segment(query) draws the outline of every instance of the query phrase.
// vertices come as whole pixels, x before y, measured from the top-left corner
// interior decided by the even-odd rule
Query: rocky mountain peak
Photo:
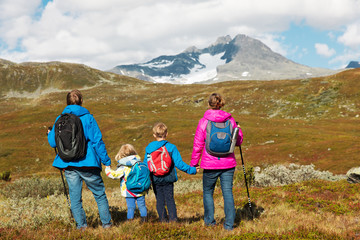
[[[220,37],[216,40],[216,42],[211,45],[213,45],[226,44],[230,42],[231,40],[232,42],[232,38],[228,35]]]
[[[335,70],[313,68],[298,64],[277,53],[273,52],[270,48],[260,41],[243,34],[238,34],[232,39],[229,35],[220,37],[212,44],[206,48],[200,49],[194,46],[188,48],[181,53],[171,56],[160,56],[145,63],[117,66],[109,71],[112,72],[137,78],[148,81],[172,83],[183,83],[210,82],[234,80],[266,80],[295,79],[329,75],[335,73]]]
[[[196,47],[194,46],[193,46],[186,48],[183,52],[183,53],[187,53],[200,52],[200,50]]]

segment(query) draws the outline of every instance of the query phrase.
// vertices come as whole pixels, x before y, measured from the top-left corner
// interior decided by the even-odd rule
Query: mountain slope
[[[218,92],[225,97],[226,103],[224,110],[230,113],[240,124],[244,134],[243,152],[247,163],[253,166],[280,163],[314,164],[317,168],[343,174],[351,168],[359,165],[358,160],[360,145],[360,69],[351,69],[332,76],[299,80],[253,81],[231,81],[212,84],[177,85],[173,84],[156,84],[133,79],[123,80],[121,84],[105,83],[82,91],[84,98],[84,105],[95,117],[101,130],[110,157],[115,156],[121,144],[133,143],[141,157],[145,155],[144,150],[148,143],[153,140],[152,127],[155,122],[162,121],[170,128],[169,141],[174,143],[178,147],[184,161],[189,162],[193,147],[194,135],[198,122],[207,108],[207,99],[211,93]],[[39,172],[57,172],[50,166],[54,155],[54,150],[49,147],[45,134],[48,126],[52,125],[55,119],[62,111],[66,103],[65,99],[66,93],[65,92],[46,94],[33,99],[11,98],[0,98],[0,171],[10,170],[13,175],[29,174]],[[236,154],[240,158],[238,150]]]
[[[0,96],[9,95],[7,96],[29,95],[27,96],[34,95],[35,96],[41,93],[70,89],[92,87],[107,81],[116,82],[127,79],[128,81],[135,80],[124,77],[119,77],[118,75],[94,69],[82,64],[77,64],[57,62],[39,63],[25,63],[17,64],[6,60],[0,59],[0,82],[1,86],[0,91]]]
[[[352,61],[345,67],[348,68],[360,68],[360,62],[356,61]]]
[[[260,41],[244,35],[238,35],[233,39],[229,36],[221,37],[213,44],[206,48],[202,49],[191,47],[179,54],[171,56],[161,56],[142,64],[120,65],[110,70],[110,72],[126,75],[149,81],[159,82],[182,83],[209,82],[233,80],[270,80],[293,79],[298,79],[330,75],[336,73],[337,71],[326,69],[308,67],[291,61],[279,54],[274,52],[268,47]]]

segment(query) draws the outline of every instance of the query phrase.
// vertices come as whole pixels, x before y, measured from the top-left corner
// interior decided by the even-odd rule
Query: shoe
[[[112,227],[112,224],[107,224],[103,226],[103,229],[108,229]]]

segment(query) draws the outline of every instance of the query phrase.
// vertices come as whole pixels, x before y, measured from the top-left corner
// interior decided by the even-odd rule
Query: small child
[[[129,144],[126,144],[121,146],[121,147],[115,158],[118,162],[117,168],[114,172],[109,166],[105,168],[105,172],[107,176],[113,179],[121,179],[120,183],[121,195],[126,198],[127,208],[127,219],[131,221],[134,217],[134,214],[136,206],[137,201],[138,208],[143,222],[147,221],[147,210],[145,202],[145,195],[148,191],[145,191],[139,194],[129,193],[126,187],[125,183],[133,165],[141,160],[136,151],[133,145]]]
[[[176,171],[175,167],[189,174],[196,174],[199,170],[198,168],[190,166],[183,161],[177,147],[166,140],[167,134],[167,126],[163,123],[156,123],[153,128],[153,135],[156,140],[150,143],[146,148],[145,159],[149,166],[149,160],[151,153],[157,150],[163,146],[166,148],[172,160],[170,171],[166,174],[162,176],[156,176],[152,173],[150,174],[157,203],[156,204],[157,211],[161,222],[170,221],[177,221],[177,213],[176,206],[174,198],[174,183],[178,180]],[[165,208],[165,204],[167,206],[168,214]]]

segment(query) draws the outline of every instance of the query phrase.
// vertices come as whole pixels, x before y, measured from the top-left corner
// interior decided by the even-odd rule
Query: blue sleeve
[[[56,147],[55,136],[54,126],[53,129],[49,132],[47,136],[48,140],[49,143],[52,148],[55,148]]]
[[[102,163],[106,166],[110,166],[111,164],[111,160],[108,155],[106,149],[105,144],[102,139],[102,134],[98,125],[96,121],[92,115],[90,115],[89,120],[88,135],[90,143],[91,143],[100,159]]]
[[[148,155],[146,151],[145,154],[145,155],[143,159],[144,159],[143,162],[147,164],[148,161],[147,156]]]
[[[187,164],[183,161],[181,156],[180,153],[175,145],[171,144],[171,146],[169,143],[169,149],[171,153],[171,156],[174,162],[176,168],[177,168],[182,171],[187,173],[188,174],[196,174],[196,168],[191,166]]]
[[[52,148],[55,148],[56,147],[55,134],[55,124],[58,119],[61,116],[58,116],[55,121],[55,122],[52,127],[51,131],[49,132],[47,136],[48,140],[49,143]]]

